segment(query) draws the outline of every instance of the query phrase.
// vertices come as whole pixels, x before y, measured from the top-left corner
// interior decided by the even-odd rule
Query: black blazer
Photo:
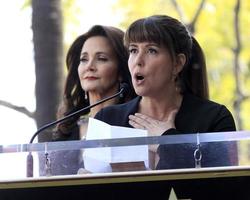
[[[232,115],[225,106],[211,101],[202,99],[187,93],[184,95],[182,103],[175,120],[176,129],[167,130],[164,134],[177,134],[200,133],[211,132],[234,131],[236,130],[234,121]],[[193,144],[176,144],[174,145],[161,145],[158,150],[160,156],[160,160],[156,169],[185,168],[195,167],[193,153],[197,146]],[[225,142],[216,143],[211,143],[202,144],[201,148],[203,156],[201,163],[202,167],[225,166],[235,164],[236,160],[236,155],[230,155],[230,151],[236,150],[235,144]],[[132,127],[128,123],[128,116],[137,112],[141,97],[137,97],[131,101],[124,104],[116,105],[104,108],[96,114],[95,118],[103,121],[111,125],[128,127]]]

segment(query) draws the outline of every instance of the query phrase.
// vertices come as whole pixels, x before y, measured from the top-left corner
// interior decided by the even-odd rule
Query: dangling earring
[[[174,73],[172,75],[172,79],[175,83],[177,81],[178,75]]]
[[[181,86],[181,81],[180,76],[181,75],[177,74],[174,80],[175,82],[175,88],[177,92],[180,92]]]
[[[84,98],[87,102],[88,99],[88,95],[87,92],[85,92]]]

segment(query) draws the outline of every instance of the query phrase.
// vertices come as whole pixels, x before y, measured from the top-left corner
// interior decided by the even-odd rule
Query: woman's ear
[[[182,53],[181,53],[177,55],[176,60],[175,67],[175,71],[176,75],[180,73],[182,70],[186,62],[186,56]]]

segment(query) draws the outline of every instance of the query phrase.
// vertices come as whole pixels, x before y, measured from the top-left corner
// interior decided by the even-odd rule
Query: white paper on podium
[[[111,172],[112,170],[109,163],[135,162],[136,161],[144,161],[146,168],[150,167],[149,166],[148,161],[148,145],[138,145],[136,146],[112,147],[93,148],[85,149],[83,155],[85,169],[94,173],[105,172]],[[106,123],[99,120],[93,118],[89,118],[88,128],[86,136],[86,140],[101,139],[123,138],[134,137],[142,137],[147,136],[147,130],[138,129],[116,126],[112,126]]]

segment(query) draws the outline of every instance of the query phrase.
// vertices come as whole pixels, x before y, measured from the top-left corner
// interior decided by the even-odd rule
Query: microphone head
[[[125,97],[129,92],[130,88],[128,84],[124,82],[123,81],[120,85],[120,92],[123,92],[121,93],[122,97]]]

